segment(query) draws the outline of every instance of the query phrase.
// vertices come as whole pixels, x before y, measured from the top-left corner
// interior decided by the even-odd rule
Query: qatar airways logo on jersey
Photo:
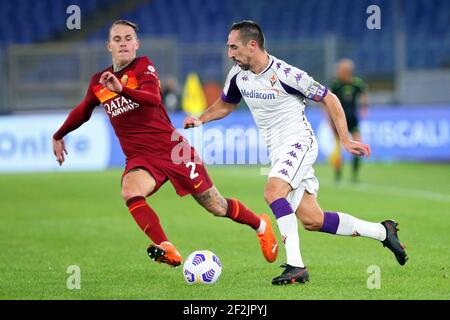
[[[258,99],[267,100],[272,100],[276,99],[276,96],[279,95],[279,91],[275,89],[270,89],[254,90],[248,91],[245,89],[240,89],[241,93],[244,98]]]
[[[117,116],[139,107],[140,105],[137,103],[133,101],[122,96],[117,96],[116,98],[104,103],[104,107],[106,112],[113,118]]]

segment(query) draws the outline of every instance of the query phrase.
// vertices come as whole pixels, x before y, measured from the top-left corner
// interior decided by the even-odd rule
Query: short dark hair
[[[239,30],[240,40],[245,44],[254,39],[258,45],[262,49],[264,49],[264,35],[260,26],[255,22],[251,20],[244,20],[240,22],[233,23],[230,29],[230,32],[234,30]]]
[[[137,24],[130,21],[128,20],[120,19],[115,21],[114,21],[111,26],[109,30],[109,33],[114,26],[119,25],[124,25],[129,26],[137,33],[139,30],[139,28]],[[109,38],[109,35],[108,36]]]

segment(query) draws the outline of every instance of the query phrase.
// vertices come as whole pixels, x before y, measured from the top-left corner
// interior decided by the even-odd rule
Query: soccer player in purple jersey
[[[319,185],[314,173],[313,165],[318,155],[317,140],[304,112],[307,99],[323,103],[335,125],[342,145],[351,154],[359,156],[370,156],[370,149],[368,145],[350,139],[345,116],[341,103],[334,94],[303,71],[267,53],[264,47],[264,37],[260,26],[252,21],[243,21],[232,25],[228,38],[228,56],[236,63],[229,73],[221,97],[198,118],[190,116],[185,119],[184,128],[200,126],[204,123],[225,117],[233,112],[243,97],[251,112],[255,121],[266,141],[270,154],[272,166],[263,196],[274,213],[286,249],[287,263],[283,265],[284,271],[272,280],[272,284],[280,285],[298,282],[303,283],[309,280],[309,275],[301,257],[298,231],[297,218],[301,221],[306,230],[324,232],[337,235],[366,237],[380,241],[394,253],[399,264],[404,265],[406,261],[406,254],[397,234],[397,223],[389,219],[379,223],[368,222],[342,212],[324,212],[316,201]]]

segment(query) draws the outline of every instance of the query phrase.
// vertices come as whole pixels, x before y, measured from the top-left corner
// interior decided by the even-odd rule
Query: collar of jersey
[[[269,59],[269,61],[268,65],[262,72],[258,74],[254,74],[255,78],[256,77],[262,76],[265,73],[272,67],[274,60],[272,57],[273,56],[268,55]]]

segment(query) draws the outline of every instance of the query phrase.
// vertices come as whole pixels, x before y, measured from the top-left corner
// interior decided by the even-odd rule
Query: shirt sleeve
[[[285,64],[278,73],[278,77],[281,83],[285,90],[289,93],[301,95],[308,99],[318,102],[322,101],[328,92],[328,88],[316,81],[304,71],[292,66]]]
[[[221,95],[221,99],[225,102],[233,104],[238,104],[241,100],[242,96],[240,91],[238,87],[237,88],[236,80],[238,75],[241,70],[238,66],[234,66],[230,71],[225,82],[223,91]]]
[[[100,102],[95,95],[93,91],[92,87],[95,81],[94,77],[92,77],[86,94],[84,98],[69,114],[67,118],[63,124],[59,129],[53,136],[56,141],[61,139],[70,132],[80,127],[81,125],[89,120],[95,107],[100,104]]]
[[[152,62],[146,57],[141,57],[135,69],[135,74],[138,81],[139,89],[132,89],[124,86],[120,94],[135,101],[139,103],[156,107],[160,105],[162,100],[161,97],[160,87],[160,83],[156,69]]]

